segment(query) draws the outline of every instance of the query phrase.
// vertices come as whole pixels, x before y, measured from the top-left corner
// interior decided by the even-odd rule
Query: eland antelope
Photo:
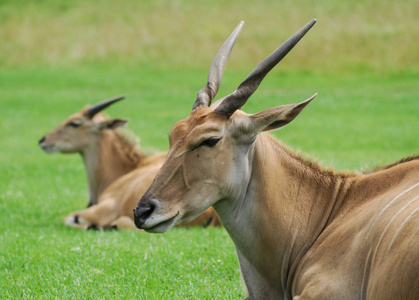
[[[210,105],[218,90],[227,59],[243,24],[239,25],[220,49],[210,69],[207,84],[199,93],[190,115],[174,124],[169,136],[170,148],[166,160],[149,189],[142,197],[134,211],[136,226],[150,232],[166,232],[174,226],[192,219],[211,206],[215,208],[222,223],[235,244],[241,271],[250,299],[378,299],[419,299],[419,156],[413,157],[367,174],[343,173],[326,170],[294,153],[266,132],[287,125],[313,100],[314,96],[303,102],[274,107],[255,114],[246,114],[240,109],[255,91],[265,76],[298,42],[314,24],[314,19],[295,34],[258,65],[246,78],[233,93]]]
[[[148,156],[144,153],[134,138],[119,128],[126,124],[127,120],[117,119],[111,119],[100,111],[125,97],[116,97],[85,108],[69,117],[41,139],[38,144],[47,152],[80,153],[84,163],[90,195],[88,208],[83,210],[71,213],[65,220],[65,224],[71,226],[83,229],[92,228],[135,228],[132,212],[138,201],[138,194],[143,194],[147,189],[166,158],[166,152]],[[218,217],[212,207],[195,220],[183,226],[200,225],[219,225]]]

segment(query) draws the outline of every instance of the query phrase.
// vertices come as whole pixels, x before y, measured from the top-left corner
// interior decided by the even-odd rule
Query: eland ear
[[[128,120],[118,119],[111,119],[99,123],[99,128],[100,130],[104,130],[108,129],[110,130],[115,129],[120,127],[124,127],[128,122]]]
[[[256,132],[266,131],[278,129],[286,125],[292,121],[317,95],[317,93],[310,98],[302,102],[294,104],[290,104],[276,107],[268,109],[258,113],[251,116],[252,121],[252,125]]]

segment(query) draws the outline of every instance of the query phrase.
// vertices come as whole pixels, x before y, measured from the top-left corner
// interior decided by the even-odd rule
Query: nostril
[[[39,140],[39,144],[43,143],[45,140],[46,139],[45,136],[43,137]]]
[[[137,206],[134,210],[134,220],[137,227],[139,228],[143,225],[153,212],[155,210],[155,206],[154,204],[150,204],[146,206]]]

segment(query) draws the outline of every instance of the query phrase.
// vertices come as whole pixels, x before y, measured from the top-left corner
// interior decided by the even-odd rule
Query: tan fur
[[[118,128],[101,128],[112,120],[104,114],[98,113],[92,119],[87,116],[86,112],[89,107],[85,107],[79,112],[72,115],[46,135],[40,142],[41,147],[48,152],[80,153],[85,165],[90,195],[89,208],[71,213],[65,220],[66,225],[82,229],[94,228],[105,228],[114,227],[124,229],[135,228],[132,212],[139,200],[141,195],[145,192],[163,163],[166,157],[165,153],[149,156],[145,155],[133,136]],[[215,212],[212,207],[201,216],[184,226],[201,226],[210,224],[216,226],[221,225]],[[70,125],[71,121],[81,125],[76,128]]]
[[[419,299],[419,158],[415,157],[378,170],[370,174],[340,173],[325,169],[294,154],[265,132],[288,125],[317,95],[302,102],[274,107],[252,115],[240,110],[259,85],[267,73],[289,52],[317,20],[312,20],[262,61],[245,79],[234,92],[209,106],[219,88],[225,64],[224,58],[229,54],[224,45],[231,45],[232,33],[218,53],[209,71],[207,85],[200,91],[189,116],[175,124],[169,136],[170,146],[167,158],[149,189],[142,197],[134,212],[135,225],[149,232],[161,233],[169,230],[175,225],[185,222],[211,206],[215,208],[225,228],[235,244],[242,274],[249,294],[248,299],[325,300],[346,299],[365,299],[370,300]]]
[[[376,171],[370,174],[346,173],[336,173],[304,159],[292,152],[266,133],[257,133],[253,139],[251,116],[238,111],[229,119],[224,119],[208,108],[201,108],[193,111],[189,117],[176,123],[170,135],[171,146],[167,160],[147,193],[140,202],[138,207],[151,200],[156,206],[152,215],[161,225],[153,223],[149,217],[142,226],[149,232],[162,232],[170,229],[162,216],[173,216],[173,211],[177,212],[173,225],[182,223],[185,218],[213,205],[236,246],[243,276],[251,299],[320,299],[416,299],[419,291],[419,158],[414,158]],[[197,139],[208,134],[222,137],[220,142],[212,148],[205,147],[193,148]]]

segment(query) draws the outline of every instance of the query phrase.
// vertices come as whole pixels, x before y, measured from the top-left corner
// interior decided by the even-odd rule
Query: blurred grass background
[[[238,42],[239,48],[230,59],[229,68],[245,68],[256,65],[267,50],[274,49],[294,31],[313,18],[319,19],[314,33],[310,33],[304,40],[304,47],[298,47],[288,59],[285,69],[294,68],[311,71],[315,69],[323,73],[367,70],[382,73],[401,71],[418,71],[419,49],[418,17],[419,11],[417,1],[409,0],[398,2],[386,0],[357,0],[344,2],[325,0],[312,2],[299,0],[267,1],[236,0],[196,1],[176,0],[138,1],[126,0],[122,1],[106,0],[98,2],[77,0],[68,1],[43,0],[39,1],[2,0],[0,8],[0,37],[3,42],[0,46],[0,63],[7,66],[71,66],[88,63],[119,64],[134,66],[149,65],[163,67],[180,67],[207,68],[214,55],[214,51],[240,20],[245,20],[246,26]]]
[[[293,51],[269,75],[243,109],[252,113],[274,106],[304,100],[318,91],[318,97],[292,124],[274,133],[285,144],[316,158],[326,166],[354,170],[385,164],[418,152],[419,108],[419,2],[411,0],[401,2],[382,0],[341,2],[335,1],[252,1],[246,0],[210,1],[110,1],[0,0],[0,219],[0,288],[3,298],[51,298],[192,299],[236,299],[244,296],[233,244],[223,230],[213,229],[174,230],[164,235],[153,235],[137,232],[81,232],[63,227],[62,220],[69,212],[80,209],[87,204],[87,191],[83,166],[78,155],[46,155],[37,147],[37,141],[62,120],[85,105],[124,93],[128,99],[106,110],[111,116],[131,119],[128,128],[141,138],[141,143],[149,152],[168,149],[167,135],[175,122],[189,113],[197,92],[205,84],[208,69],[218,48],[241,19],[246,22],[228,63],[219,95],[229,94],[258,63],[287,38],[312,18],[319,21]]]

